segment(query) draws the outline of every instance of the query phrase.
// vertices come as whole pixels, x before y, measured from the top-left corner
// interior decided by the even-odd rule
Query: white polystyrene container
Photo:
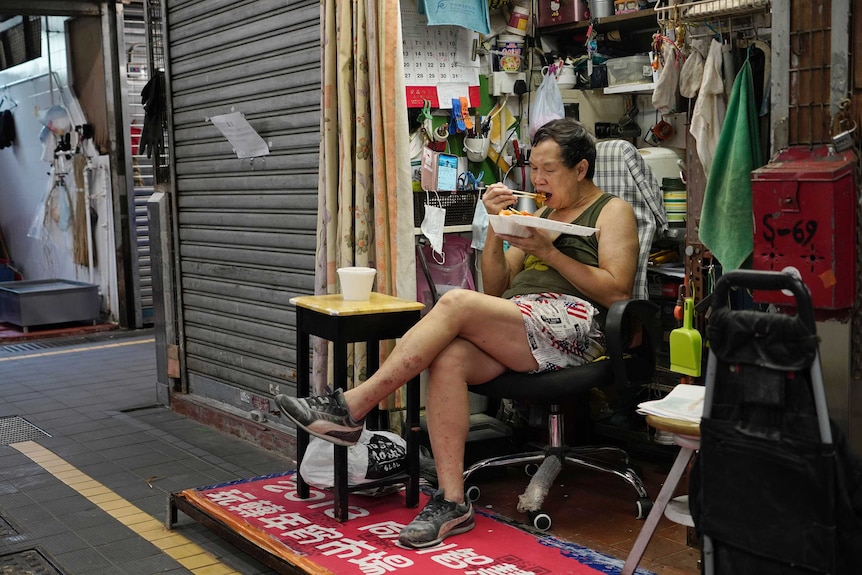
[[[376,269],[367,267],[346,267],[337,269],[343,297],[345,301],[365,301],[369,300],[372,290],[376,273]]]

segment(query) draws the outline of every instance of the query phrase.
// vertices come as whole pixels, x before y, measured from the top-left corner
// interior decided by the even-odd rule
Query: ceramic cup
[[[376,274],[376,269],[368,267],[345,267],[337,269],[341,288],[341,292],[345,301],[365,301],[369,300]]]
[[[555,76],[557,80],[558,89],[570,89],[574,88],[577,82],[577,77],[573,66],[569,64],[560,67],[558,64],[555,70]],[[542,67],[542,75],[544,76],[548,74],[549,66]]]
[[[474,162],[483,162],[488,155],[490,144],[490,140],[485,137],[464,137],[463,149],[469,161]]]
[[[571,65],[564,65],[558,73],[557,80],[559,89],[570,89],[575,87],[576,83],[576,77],[574,67]]]

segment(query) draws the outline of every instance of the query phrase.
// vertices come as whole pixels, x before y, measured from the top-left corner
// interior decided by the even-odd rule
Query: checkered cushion
[[[668,226],[661,188],[634,145],[623,140],[598,141],[594,183],[600,188],[625,200],[632,205],[637,219],[639,242],[639,251],[638,266],[633,295],[637,299],[648,299],[647,282],[647,262],[651,247],[657,233],[665,231]]]

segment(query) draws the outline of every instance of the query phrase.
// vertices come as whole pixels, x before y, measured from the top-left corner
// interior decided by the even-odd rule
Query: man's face
[[[573,168],[567,167],[561,160],[561,148],[556,142],[550,139],[545,139],[533,147],[530,154],[531,182],[536,193],[545,194],[545,205],[556,209],[565,208],[571,203],[572,197],[577,192],[582,176],[586,171],[586,160],[582,160]]]

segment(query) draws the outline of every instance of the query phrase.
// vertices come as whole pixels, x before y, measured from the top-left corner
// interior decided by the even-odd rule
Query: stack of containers
[[[673,227],[685,225],[687,210],[687,193],[685,183],[679,178],[666,178],[662,178],[661,186],[663,194],[663,199],[669,225]]]
[[[638,150],[656,180],[660,184],[669,225],[673,227],[681,227],[685,225],[687,210],[687,198],[686,185],[680,177],[680,169],[679,162],[684,159],[684,151],[673,148],[649,147]]]
[[[530,9],[527,5],[517,4],[512,5],[506,28],[506,34],[498,35],[496,43],[496,50],[498,54],[496,70],[513,73],[518,72],[522,69],[522,58],[524,53],[525,41],[529,29]]]

